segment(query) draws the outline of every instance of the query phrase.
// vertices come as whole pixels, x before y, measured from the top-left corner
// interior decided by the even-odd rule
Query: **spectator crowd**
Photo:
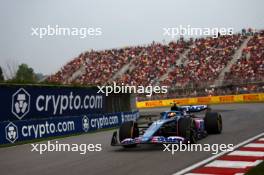
[[[219,77],[222,70],[226,67],[233,57],[233,56],[245,40],[250,37],[246,47],[242,50],[242,56],[232,66],[229,72],[224,75],[224,83],[230,85],[235,84],[239,84],[247,82],[264,82],[264,31],[255,32],[243,30],[241,33],[223,36],[192,39],[187,40],[180,38],[179,40],[168,43],[158,43],[154,42],[146,46],[139,46],[105,50],[98,51],[92,50],[81,54],[76,58],[69,62],[56,73],[48,77],[47,81],[64,84],[70,84],[74,83],[84,85],[95,85],[110,84],[114,81],[120,84],[129,85],[140,85],[144,86],[151,85],[166,85],[172,88],[185,88],[190,87],[207,89],[206,87],[212,86]],[[186,52],[183,61],[178,62],[184,52]],[[209,95],[211,91],[204,92]],[[217,90],[212,93],[218,93]]]
[[[171,86],[175,85],[181,87],[191,85],[195,86],[210,85],[214,84],[214,82],[218,77],[221,71],[225,68],[228,63],[232,58],[232,56],[242,43],[245,37],[241,35],[234,35],[230,36],[221,36],[217,38],[206,38],[196,39],[194,43],[191,47],[189,52],[187,56],[188,60],[186,61],[185,65],[176,66],[174,70],[169,74],[168,78],[162,84]]]
[[[225,81],[230,84],[233,83],[238,84],[252,82],[259,82],[264,81],[264,31],[262,31],[258,33],[255,33],[249,41],[247,45],[243,50],[241,58],[237,60],[237,61],[231,68],[230,72],[228,72],[225,76]]]

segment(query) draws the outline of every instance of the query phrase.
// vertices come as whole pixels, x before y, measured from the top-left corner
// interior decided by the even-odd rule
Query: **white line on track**
[[[206,174],[194,173],[188,173],[184,175],[216,175],[214,174]]]
[[[206,159],[202,161],[192,165],[188,167],[173,174],[174,175],[182,175],[186,173],[207,163],[210,162],[215,159],[221,156],[226,154],[232,151],[228,151],[226,152],[222,152]],[[260,134],[259,134],[244,141],[234,146],[234,149],[236,149],[246,144],[263,136],[264,136],[264,132]]]
[[[245,168],[250,166],[254,166],[256,162],[239,161],[234,161],[218,160],[214,160],[214,161],[204,166],[207,167],[214,167],[229,168]]]
[[[260,148],[264,148],[264,144],[258,143],[251,143],[244,146],[245,147],[251,147]]]
[[[264,156],[264,152],[260,151],[235,151],[230,153],[227,155],[238,156],[248,156],[259,157],[263,157]]]

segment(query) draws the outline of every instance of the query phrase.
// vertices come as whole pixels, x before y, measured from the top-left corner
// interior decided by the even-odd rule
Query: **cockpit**
[[[170,111],[166,112],[162,112],[161,115],[160,119],[166,119],[173,118],[177,116],[181,116],[184,114],[180,111]]]

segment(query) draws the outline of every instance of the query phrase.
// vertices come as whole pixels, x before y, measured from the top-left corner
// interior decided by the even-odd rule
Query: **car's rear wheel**
[[[205,116],[205,120],[204,118],[205,124],[205,128],[208,134],[220,134],[222,131],[222,118],[220,114],[216,112],[207,112]]]
[[[128,121],[130,122],[126,122],[122,124],[119,130],[119,140],[122,141],[125,139],[130,138],[134,138],[139,136],[139,131],[137,123],[133,121]],[[137,145],[135,144],[131,144],[129,145],[125,145],[122,147],[129,148],[134,147]]]
[[[191,144],[197,143],[197,133],[196,133],[194,120],[192,118],[186,117],[188,118],[180,118],[178,122],[178,131],[179,136],[180,136],[186,139],[191,143],[193,143]]]

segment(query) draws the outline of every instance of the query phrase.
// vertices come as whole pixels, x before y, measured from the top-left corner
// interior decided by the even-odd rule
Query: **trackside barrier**
[[[235,95],[215,96],[200,97],[194,98],[187,98],[171,99],[163,100],[145,101],[137,102],[137,108],[145,108],[160,107],[164,107],[169,106],[174,102],[180,105],[188,105],[207,104],[217,104],[236,103],[240,103],[259,102],[264,102],[264,93],[258,93],[254,94],[243,94]]]
[[[104,94],[98,93],[96,88],[88,88],[66,87],[43,86],[19,85],[0,85],[0,115],[0,121],[10,121],[32,119],[37,119],[53,117],[57,117],[76,116],[86,114],[95,114],[106,113],[105,108],[105,102],[106,98]]]
[[[66,117],[59,117],[25,120],[8,121],[0,122],[0,144],[15,143],[21,141],[37,139],[50,137],[55,136],[60,136],[73,134],[80,133],[84,133],[98,130],[107,128],[111,128],[120,126],[123,122],[135,120],[140,116],[138,111],[133,112],[127,112],[108,114],[87,115]]]

